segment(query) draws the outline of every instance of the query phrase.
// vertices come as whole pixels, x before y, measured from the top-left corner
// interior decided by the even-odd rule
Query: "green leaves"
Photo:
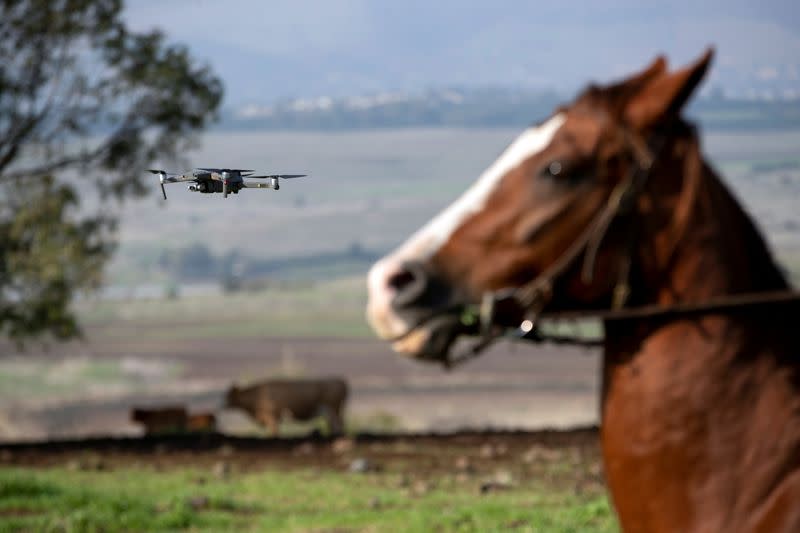
[[[0,0],[0,334],[18,339],[48,333],[60,339],[76,335],[79,331],[68,305],[77,291],[98,287],[103,267],[112,252],[114,219],[106,203],[145,193],[143,170],[155,159],[173,160],[193,142],[193,136],[215,118],[222,96],[222,82],[205,66],[196,64],[185,47],[167,44],[159,32],[139,34],[128,31],[121,18],[121,0]],[[99,198],[92,210],[79,203],[79,193]]]
[[[12,204],[8,215],[0,219],[0,316],[0,333],[20,341],[24,337],[48,332],[57,339],[64,339],[77,335],[79,331],[68,305],[75,291],[97,288],[102,278],[102,268],[113,248],[110,237],[114,222],[101,216],[79,217],[76,208],[78,203],[75,191],[70,186],[56,183],[52,177],[46,177],[16,190],[18,195],[8,200]]]

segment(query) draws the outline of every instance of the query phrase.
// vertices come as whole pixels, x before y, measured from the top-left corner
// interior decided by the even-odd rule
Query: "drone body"
[[[280,190],[280,179],[296,178],[306,176],[297,174],[253,175],[254,171],[246,169],[197,168],[190,172],[182,174],[169,173],[163,170],[150,169],[149,172],[159,175],[162,193],[166,201],[165,183],[194,182],[188,186],[189,191],[204,193],[222,193],[226,199],[229,193],[237,194],[242,188],[262,188]],[[253,179],[266,179],[264,182],[245,181],[244,178]]]

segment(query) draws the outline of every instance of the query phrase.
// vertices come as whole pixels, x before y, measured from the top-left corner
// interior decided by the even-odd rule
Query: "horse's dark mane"
[[[736,215],[726,222],[726,227],[730,228],[730,238],[737,240],[744,249],[745,257],[739,258],[743,261],[747,260],[750,276],[757,285],[756,289],[784,289],[790,287],[787,279],[775,261],[765,239],[749,214],[708,164],[704,162],[704,172],[714,178],[710,180],[711,192],[718,199],[719,203],[728,205],[730,210]]]
[[[687,138],[700,161],[702,174],[699,193],[696,201],[705,202],[723,222],[725,230],[725,245],[731,250],[735,250],[736,256],[728,258],[740,267],[746,269],[743,273],[749,286],[743,290],[775,290],[788,288],[789,284],[784,274],[775,261],[763,235],[746,209],[703,156],[700,151],[700,141],[695,124],[680,119],[676,124],[679,136]]]

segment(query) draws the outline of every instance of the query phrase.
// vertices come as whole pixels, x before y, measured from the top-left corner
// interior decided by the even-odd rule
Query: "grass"
[[[424,495],[416,494],[401,482],[397,474],[383,473],[357,474],[303,470],[287,472],[271,470],[218,479],[199,469],[173,469],[165,471],[126,469],[96,472],[75,471],[59,468],[36,470],[0,468],[0,531],[63,531],[67,532],[116,531],[388,531],[408,532],[441,531],[505,531],[600,532],[616,530],[616,523],[604,493],[596,491],[586,494],[548,488],[535,482],[524,483],[512,489],[482,495],[471,485],[466,486],[449,476],[431,483]]]

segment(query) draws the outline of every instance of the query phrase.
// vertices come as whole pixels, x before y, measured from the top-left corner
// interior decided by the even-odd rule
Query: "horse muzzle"
[[[386,258],[373,265],[368,276],[369,301],[367,307],[367,320],[379,337],[392,342],[393,349],[397,352],[411,357],[425,359],[440,359],[446,357],[449,348],[459,335],[465,333],[466,329],[460,318],[460,310],[464,307],[454,295],[454,291],[446,282],[426,268],[422,263],[414,262],[398,263]]]

